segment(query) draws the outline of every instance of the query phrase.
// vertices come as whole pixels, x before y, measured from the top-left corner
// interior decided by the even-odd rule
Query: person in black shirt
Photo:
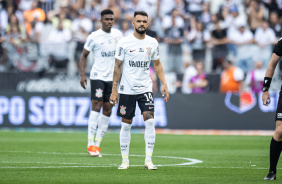
[[[263,179],[266,180],[275,180],[276,178],[276,169],[279,158],[281,153],[282,147],[282,91],[281,89],[279,96],[278,104],[277,107],[275,121],[276,119],[276,127],[274,135],[271,141],[270,148],[270,166],[268,175]],[[280,38],[280,39],[273,49],[273,53],[268,65],[265,76],[262,90],[263,92],[262,97],[263,105],[267,105],[272,102],[271,101],[269,92],[268,92],[271,82],[276,66],[282,55],[282,38]],[[281,88],[282,90],[282,85]]]
[[[222,28],[219,21],[217,20],[215,23],[215,28],[211,33],[212,36],[211,41],[213,45],[212,51],[213,63],[212,69],[214,71],[219,68],[222,69],[222,64],[227,56],[228,53],[227,48],[227,30]]]
[[[184,31],[182,28],[176,26],[175,21],[175,17],[172,17],[172,26],[165,31],[166,38],[165,36],[164,42],[168,44],[168,62],[169,70],[174,72],[181,73],[182,63],[182,50],[181,45],[183,41]]]

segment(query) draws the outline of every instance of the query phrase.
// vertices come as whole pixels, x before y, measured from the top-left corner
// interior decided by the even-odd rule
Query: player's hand
[[[81,75],[80,83],[82,87],[82,88],[86,89],[87,84],[87,80],[85,75]]]
[[[169,93],[167,85],[166,84],[162,86],[162,96],[164,96],[164,100],[166,103],[169,99]]]
[[[264,91],[266,92],[263,92],[262,97],[263,105],[268,106],[268,103],[269,105],[271,101],[269,92],[268,91]]]
[[[118,96],[117,92],[112,92],[110,98],[110,100],[109,100],[112,105],[115,106],[117,103],[118,105]]]

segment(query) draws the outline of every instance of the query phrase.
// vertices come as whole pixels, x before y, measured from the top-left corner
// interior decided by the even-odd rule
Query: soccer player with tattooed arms
[[[122,159],[122,163],[118,169],[129,169],[129,149],[131,136],[130,133],[133,117],[135,116],[136,102],[137,102],[143,116],[145,125],[145,147],[146,155],[144,167],[149,170],[156,170],[157,168],[153,163],[151,157],[152,157],[155,141],[155,137],[154,100],[152,90],[152,82],[149,69],[150,63],[152,61],[154,65],[155,71],[161,82],[163,84],[162,89],[162,94],[166,103],[169,99],[169,94],[166,81],[165,80],[164,72],[159,57],[159,46],[157,40],[145,34],[148,26],[148,16],[146,12],[142,11],[135,11],[133,21],[134,33],[121,39],[117,44],[115,56],[116,61],[115,62],[113,81],[112,93],[110,97],[110,102],[114,104],[114,105],[118,103],[117,115],[122,117],[120,136],[120,144]]]
[[[273,138],[272,139],[270,145],[270,166],[268,175],[263,179],[268,180],[275,180],[276,178],[276,169],[282,148],[282,87],[281,85],[281,90],[279,95],[279,99],[278,103],[275,117],[276,123],[276,127]],[[280,38],[280,39],[273,49],[273,53],[267,68],[265,76],[262,90],[263,92],[262,98],[263,104],[267,106],[271,102],[270,95],[268,91],[270,87],[271,81],[276,67],[279,60],[282,55],[282,38]]]
[[[119,39],[123,37],[122,33],[116,29],[112,29],[114,19],[114,15],[113,11],[109,9],[106,9],[101,12],[101,20],[102,28],[96,31],[91,33],[88,37],[81,55],[80,62],[80,72],[81,78],[80,83],[83,88],[86,89],[87,80],[85,74],[85,69],[88,55],[92,50],[95,60],[90,73],[91,95],[92,107],[88,122],[88,143],[87,150],[90,155],[94,157],[100,157],[100,144],[104,135],[108,128],[109,120],[113,106],[110,104],[109,100],[112,88],[113,73],[115,60],[115,53],[116,45]],[[103,111],[100,116],[100,111],[103,106]],[[96,132],[95,143],[94,138]]]

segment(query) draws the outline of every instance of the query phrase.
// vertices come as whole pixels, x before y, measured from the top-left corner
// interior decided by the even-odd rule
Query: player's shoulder
[[[91,32],[88,37],[93,38],[99,36],[101,33],[101,29],[98,29],[98,30]]]
[[[158,41],[154,38],[148,35],[146,35],[146,37],[147,41],[148,41],[153,44],[158,45]]]
[[[123,35],[121,31],[115,28],[112,28],[111,31],[115,34]]]
[[[132,35],[128,35],[128,36],[123,37],[117,42],[121,43],[125,43],[132,40],[133,38],[133,36]]]

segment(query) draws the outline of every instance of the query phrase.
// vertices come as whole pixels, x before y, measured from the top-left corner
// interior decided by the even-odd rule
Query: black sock
[[[276,173],[276,169],[277,165],[280,155],[282,148],[282,142],[279,142],[277,141],[272,138],[270,146],[270,166],[269,171],[274,171],[272,172]]]

